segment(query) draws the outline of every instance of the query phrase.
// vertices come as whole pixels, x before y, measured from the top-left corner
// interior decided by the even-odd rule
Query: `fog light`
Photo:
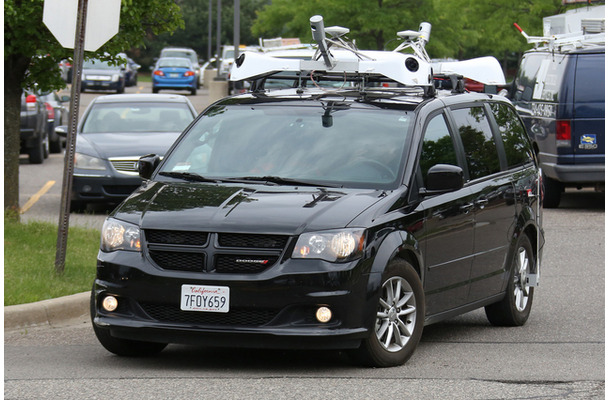
[[[317,311],[316,312],[316,317],[318,321],[322,323],[326,323],[329,322],[332,317],[332,313],[330,309],[327,307],[319,307]]]
[[[88,185],[84,185],[82,188],[82,191],[85,192],[90,192],[92,191],[92,187]]]
[[[107,296],[102,300],[102,305],[103,309],[109,312],[115,311],[117,309],[118,305],[118,300],[113,296]]]

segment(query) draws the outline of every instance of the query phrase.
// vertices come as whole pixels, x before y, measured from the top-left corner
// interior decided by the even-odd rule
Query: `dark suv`
[[[103,228],[96,277],[91,298],[91,313],[95,334],[106,349],[120,355],[144,355],[159,352],[169,343],[201,344],[206,346],[350,349],[365,365],[390,366],[403,364],[415,350],[425,325],[482,307],[493,325],[517,326],[526,323],[531,310],[543,243],[539,202],[539,169],[522,121],[509,101],[496,95],[432,92],[429,87],[381,88],[374,84],[385,77],[343,73],[342,80],[353,79],[355,85],[343,89],[299,88],[267,91],[259,84],[256,92],[231,97],[211,105],[179,138],[162,161],[154,154],[140,159],[140,175],[147,180],[107,218]],[[427,66],[406,55],[400,61],[401,68],[419,69]],[[234,68],[248,65],[241,58]]]
[[[20,154],[28,154],[29,162],[33,164],[42,164],[49,154],[48,125],[47,126],[48,114],[47,109],[40,97],[32,93],[23,92],[21,96],[20,129]]]
[[[593,187],[603,191],[605,183],[605,46],[591,46],[583,48],[567,50],[553,49],[540,49],[527,52],[523,57],[513,88],[512,99],[526,126],[531,137],[535,143],[544,176],[544,207],[558,207],[564,187]]]

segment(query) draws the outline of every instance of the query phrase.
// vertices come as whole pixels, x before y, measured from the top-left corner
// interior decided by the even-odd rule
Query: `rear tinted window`
[[[605,102],[605,75],[604,70],[605,54],[582,54],[578,56],[577,62],[575,82],[575,102],[579,103],[594,102]]]
[[[532,157],[529,144],[525,130],[515,111],[506,104],[496,103],[491,103],[490,105],[500,131],[508,164],[508,169],[525,164],[532,161]]]
[[[470,179],[477,179],[500,171],[500,163],[492,130],[483,107],[473,107],[461,109],[452,110],[452,114],[458,127],[458,131],[462,141],[466,157]]]
[[[514,100],[519,101],[530,101],[534,100],[553,101],[558,101],[559,93],[562,83],[565,67],[567,63],[567,56],[559,54],[552,56],[549,54],[535,54],[527,54],[522,61],[516,79],[516,91],[514,96]]]

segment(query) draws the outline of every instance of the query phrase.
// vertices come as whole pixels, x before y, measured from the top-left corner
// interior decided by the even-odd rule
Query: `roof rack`
[[[525,38],[528,43],[533,43],[535,49],[554,51],[566,51],[596,46],[605,45],[605,32],[600,33],[588,34],[586,30],[582,32],[569,33],[546,36],[530,36],[516,23],[513,24]]]
[[[325,28],[322,16],[316,15],[310,18],[310,24],[313,38],[317,45],[317,49],[311,60],[305,60],[278,58],[252,52],[245,52],[233,63],[230,79],[234,81],[249,80],[257,80],[281,72],[294,72],[297,77],[306,77],[314,74],[322,79],[338,79],[366,84],[370,82],[393,82],[406,86],[423,88],[426,94],[434,93],[432,71],[427,54],[415,51],[415,54],[404,54],[396,51],[392,52],[382,51],[365,51],[357,49],[352,42],[345,40],[344,36],[349,33],[349,29],[336,26]]]

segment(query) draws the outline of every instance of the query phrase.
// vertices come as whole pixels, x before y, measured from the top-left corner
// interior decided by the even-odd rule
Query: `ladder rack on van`
[[[516,22],[514,25],[525,38],[528,43],[533,43],[535,49],[554,51],[558,51],[558,52],[596,46],[605,45],[605,32],[589,34],[577,32],[575,33],[568,33],[549,36],[529,36]]]
[[[272,57],[266,54],[246,52],[241,55],[233,65],[230,80],[235,81],[261,79],[282,72],[294,72],[299,78],[316,76],[322,79],[340,80],[366,84],[373,82],[393,82],[409,87],[421,87],[426,95],[434,93],[433,75],[427,54],[415,51],[415,54],[405,54],[398,52],[358,50],[352,42],[346,40],[342,37],[349,33],[349,29],[336,26],[325,28],[322,16],[317,15],[309,19],[313,38],[317,44],[317,49],[312,59],[307,60]],[[418,41],[417,46],[419,51],[422,42]]]

